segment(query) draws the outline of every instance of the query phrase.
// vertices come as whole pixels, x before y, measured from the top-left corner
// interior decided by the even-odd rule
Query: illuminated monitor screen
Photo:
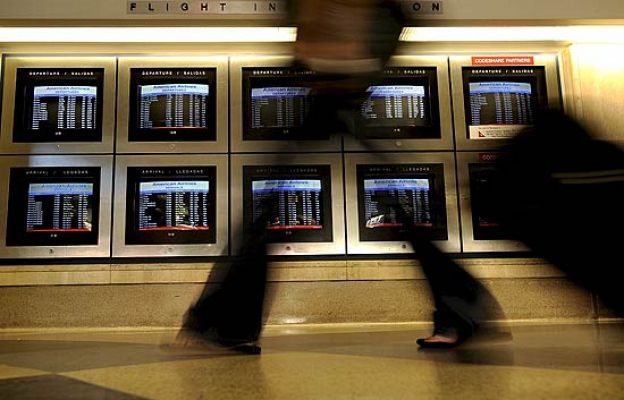
[[[7,228],[7,246],[55,245],[97,245],[100,171],[100,167],[91,167],[85,168],[69,167],[67,168],[12,168],[9,189],[9,208],[13,211],[9,214]]]
[[[216,211],[215,207],[216,194],[216,168],[203,166],[199,167],[186,166],[182,167],[132,167],[128,168],[126,222],[126,244],[175,244],[216,243]]]
[[[131,70],[130,83],[130,114],[128,130],[128,141],[216,141],[216,68],[199,68],[195,69],[179,68],[152,68],[146,69],[136,68]]]
[[[85,69],[81,68],[61,68],[55,69],[17,68],[13,141],[18,142],[64,142],[68,141],[91,142],[98,142],[102,140],[102,117],[104,68]]]
[[[463,69],[463,76],[465,99],[465,108],[468,139],[477,140],[504,139],[513,137],[521,130],[534,124],[538,110],[547,106],[546,87],[543,67],[476,67]]]
[[[254,208],[254,218],[262,218],[263,204],[267,202],[275,203],[274,211],[268,216],[266,229],[304,230],[322,229],[321,204],[320,205],[321,183],[320,179],[295,180],[283,179],[281,180],[253,180],[252,185],[252,201]]]
[[[243,140],[281,140],[304,139],[326,139],[329,135],[325,132],[315,132],[307,128],[306,119],[310,112],[314,102],[312,83],[316,76],[310,71],[298,68],[243,68],[242,72],[243,80]]]
[[[358,136],[363,138],[380,139],[441,138],[436,72],[436,68],[391,68],[385,70],[383,81],[378,85],[370,86],[367,90],[368,97],[361,106],[361,113],[365,121],[363,129],[358,132]]]
[[[407,217],[416,229],[423,232],[432,240],[447,240],[445,198],[444,189],[443,168],[441,164],[399,164],[395,165],[357,165],[357,172],[359,228],[360,241],[378,241],[403,240],[403,222],[396,212],[398,204],[407,213]]]
[[[500,212],[501,206],[498,193],[501,178],[499,173],[493,164],[476,163],[469,165],[470,189],[470,196],[472,215],[473,236],[475,240],[511,240],[512,236],[501,226]]]
[[[244,199],[245,210],[244,221],[246,231],[250,232],[254,222],[263,226],[270,235],[270,240],[276,242],[313,242],[332,241],[331,220],[331,203],[330,166],[274,166],[248,167],[243,169],[245,194]]]

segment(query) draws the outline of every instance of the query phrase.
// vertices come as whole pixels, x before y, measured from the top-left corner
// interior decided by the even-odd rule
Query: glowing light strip
[[[66,43],[217,43],[240,42],[294,42],[296,38],[296,28],[282,27],[0,27],[0,43],[15,43],[24,42],[43,43],[47,42]],[[399,40],[410,42],[497,42],[530,41],[553,41],[577,43],[624,43],[624,26],[545,26],[543,27],[410,27],[404,28]]]
[[[624,43],[624,26],[550,26],[548,27],[426,27],[404,28],[399,40],[413,42],[497,42],[520,41],[553,41],[579,43]]]
[[[47,27],[43,28],[33,27],[2,27],[0,31],[0,42],[25,42],[96,43],[182,43],[233,42],[293,42],[296,37],[296,29],[292,28],[270,27],[252,27],[248,28],[228,27]]]

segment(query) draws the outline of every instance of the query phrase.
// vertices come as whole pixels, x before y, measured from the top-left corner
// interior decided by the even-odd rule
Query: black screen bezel
[[[197,68],[131,68],[129,85],[128,136],[128,142],[163,142],[216,141],[217,137],[217,67],[199,67]],[[157,128],[141,129],[138,121],[140,105],[139,86],[144,85],[164,83],[200,83],[209,85],[209,93],[206,106],[208,122],[206,128],[173,128],[169,129]],[[205,76],[192,75],[196,72],[205,72]],[[190,74],[185,77],[185,73]],[[144,76],[141,74],[150,74]]]
[[[295,179],[319,179],[321,183],[322,230],[264,230],[268,236],[267,241],[272,243],[307,242],[333,242],[332,213],[331,166],[327,165],[272,165],[270,166],[243,166],[243,231],[246,238],[252,234],[253,222],[253,205],[252,182],[258,180]],[[308,169],[308,172],[301,172]]]
[[[496,226],[480,226],[479,221],[480,209],[488,209],[488,202],[491,208],[494,201],[494,214],[496,208],[503,205],[496,203],[496,188],[484,188],[476,183],[477,174],[494,174],[494,179],[500,179],[500,177],[496,177],[497,172],[496,165],[492,163],[469,163],[468,168],[470,191],[471,213],[473,240],[514,240],[509,231],[504,228],[500,222],[500,217],[494,216],[494,220],[498,219],[499,221]],[[490,185],[496,185],[496,183],[490,183]]]
[[[441,131],[437,68],[433,67],[389,67],[384,70],[384,76],[382,80],[374,85],[376,86],[393,85],[416,85],[425,87],[426,111],[427,113],[428,125],[408,126],[374,126],[365,119],[362,129],[357,132],[356,136],[361,139],[440,139],[442,134]]]
[[[17,167],[10,170],[8,209],[12,211],[8,213],[6,242],[6,246],[66,246],[97,245],[99,241],[99,226],[101,167]],[[28,208],[28,186],[32,183],[50,183],[81,182],[94,184],[92,208],[92,230],[88,232],[27,232],[26,227]]]
[[[16,75],[15,102],[13,133],[13,142],[18,143],[72,142],[102,142],[103,131],[104,80],[105,68],[16,68]],[[92,129],[30,129],[30,123],[33,113],[32,104],[34,97],[34,86],[80,85],[82,81],[87,81],[90,86],[95,86],[97,99],[96,116],[96,127]],[[73,73],[94,73],[88,76],[70,75]]]
[[[217,212],[216,195],[217,187],[216,166],[148,166],[127,167],[126,200],[125,245],[161,245],[212,244],[216,243],[216,229]],[[174,180],[185,181],[203,180],[208,179],[210,187],[208,198],[208,220],[209,230],[176,230],[140,231],[138,227],[139,183],[147,181],[161,181]]]
[[[444,174],[444,165],[440,163],[411,163],[409,164],[359,164],[356,169],[358,220],[359,240],[363,242],[378,241],[399,241],[406,240],[404,228],[382,228],[374,229],[366,228],[366,223],[363,199],[365,195],[364,190],[364,180],[374,178],[398,179],[405,178],[428,178],[433,193],[432,202],[432,214],[433,224],[432,228],[422,227],[414,228],[430,240],[448,240],[448,226],[446,208],[446,200]]]
[[[546,80],[546,72],[544,66],[486,66],[476,67],[462,67],[462,80],[464,99],[464,103],[466,138],[470,140],[471,113],[469,84],[473,82],[486,82],[499,81],[522,82],[531,84],[532,91],[536,95],[532,97],[533,111],[534,119],[540,110],[548,109],[548,102]],[[513,126],[515,125],[504,124],[500,126]]]

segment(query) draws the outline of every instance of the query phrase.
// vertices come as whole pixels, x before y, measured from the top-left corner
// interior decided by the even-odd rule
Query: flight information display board
[[[128,167],[127,171],[126,244],[178,244],[215,243],[216,239],[215,223],[216,219],[216,168],[211,166],[151,167]]]
[[[130,102],[128,136],[128,141],[212,141],[216,139],[216,68],[132,68],[130,72]]]
[[[432,240],[447,240],[443,165],[439,164],[405,164],[387,165],[357,165],[357,179],[359,226],[360,241],[366,241],[403,240],[402,232],[405,220],[396,214],[399,207],[406,213],[405,217],[417,230],[421,230]]]
[[[384,70],[384,78],[379,85],[370,86],[367,90],[368,97],[361,107],[361,113],[365,121],[364,127],[358,133],[359,137],[367,139],[433,139],[441,137],[436,67],[415,68],[411,67],[392,67]]]
[[[537,66],[523,67],[463,67],[464,102],[467,132],[467,138],[473,140],[508,139],[516,135],[520,130],[533,125],[538,111],[548,106],[544,67]]]
[[[26,143],[45,142],[98,142],[102,140],[102,121],[104,68],[18,68],[16,72],[16,84],[13,141]]]
[[[64,168],[43,167],[39,168],[12,168],[10,172],[9,197],[9,214],[7,220],[7,246],[52,246],[75,245],[94,245],[98,243],[98,223],[100,172],[100,167],[70,167]]]
[[[315,72],[300,68],[278,67],[243,67],[242,71],[243,109],[243,140],[271,140],[326,139],[329,135],[325,132],[315,132],[308,128],[306,119],[311,111],[314,101],[312,83],[315,78]]]
[[[323,242],[332,241],[330,166],[300,165],[290,166],[244,166],[243,171],[244,208],[245,212],[243,221],[245,231],[249,233],[255,224],[261,224],[269,233],[271,242]]]

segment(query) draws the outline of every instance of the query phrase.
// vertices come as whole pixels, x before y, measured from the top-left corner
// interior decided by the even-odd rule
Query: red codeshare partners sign
[[[518,66],[534,65],[534,56],[474,56],[471,58],[473,66]]]

